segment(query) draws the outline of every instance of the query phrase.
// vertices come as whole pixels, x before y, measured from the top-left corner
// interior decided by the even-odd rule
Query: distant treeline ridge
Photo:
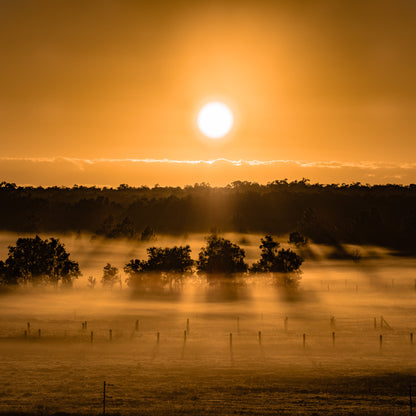
[[[416,185],[363,185],[359,183],[337,185],[310,184],[307,179],[299,181],[276,180],[265,185],[256,183],[237,181],[225,187],[212,187],[204,183],[183,187],[142,187],[136,188],[123,184],[116,189],[79,186],[68,187],[24,187],[4,182],[0,183],[0,230],[37,233],[42,232],[87,232],[111,238],[140,238],[143,232],[161,234],[174,234],[211,231],[280,234],[286,234],[296,229],[316,243],[337,244],[343,243],[379,245],[412,252],[416,249]]]

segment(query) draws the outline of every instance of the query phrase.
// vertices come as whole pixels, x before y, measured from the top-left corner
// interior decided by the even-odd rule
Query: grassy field
[[[409,386],[416,381],[415,345],[411,344],[410,333],[414,331],[416,314],[413,293],[401,293],[401,302],[385,301],[394,298],[389,290],[362,293],[345,290],[334,293],[326,291],[305,292],[295,301],[279,301],[267,295],[229,302],[208,302],[205,297],[191,301],[166,299],[131,300],[126,292],[111,293],[79,291],[75,293],[37,293],[13,295],[2,301],[0,327],[0,413],[25,412],[32,414],[52,414],[58,412],[77,414],[99,414],[102,410],[103,380],[111,384],[108,388],[107,412],[113,414],[401,414],[409,414]],[[392,328],[380,327],[380,313]],[[337,298],[344,301],[332,306],[330,315],[328,307]],[[25,338],[26,323],[30,321],[30,334]],[[189,333],[183,339],[189,318]],[[86,319],[88,329],[81,329]],[[95,334],[91,344],[91,330]],[[374,329],[374,316],[378,325]],[[305,299],[313,294],[313,300]],[[380,348],[380,334],[383,338]]]
[[[37,415],[74,414],[97,415],[103,412],[103,381],[109,382],[106,414],[135,415],[402,415],[410,415],[409,387],[416,389],[416,323],[415,260],[382,255],[356,262],[319,259],[306,261],[299,291],[292,293],[275,287],[262,278],[249,280],[246,286],[223,291],[189,283],[179,295],[134,297],[128,289],[108,291],[78,287],[71,290],[48,289],[24,290],[0,297],[0,414],[26,414]],[[185,342],[188,318],[190,322]],[[415,333],[413,345],[410,334]],[[87,320],[87,329],[81,326]],[[92,258],[90,265],[98,261]]]

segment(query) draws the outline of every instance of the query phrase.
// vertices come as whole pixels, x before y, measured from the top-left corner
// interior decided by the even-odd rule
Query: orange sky
[[[161,183],[181,185],[205,180],[214,184],[239,179],[260,181],[306,176],[324,182],[405,182],[416,181],[416,168],[408,168],[416,153],[416,83],[414,72],[416,65],[416,2],[412,0],[230,1],[35,1],[5,0],[0,3],[0,133],[2,149],[0,157],[1,179],[22,183],[70,185],[77,183],[118,184],[126,181],[133,185]],[[214,142],[204,138],[196,127],[196,116],[201,105],[211,99],[222,100],[230,106],[236,116],[236,126],[225,139]],[[175,165],[171,163],[135,164],[113,161],[125,159],[211,160],[221,158],[237,160],[285,161],[280,165],[241,165],[227,174],[217,165]],[[95,165],[94,173],[79,164],[66,164],[57,159],[46,170],[52,178],[46,178],[39,158],[103,159],[112,161]],[[336,161],[336,168],[321,165]],[[312,163],[314,170],[305,167],[304,162]]]

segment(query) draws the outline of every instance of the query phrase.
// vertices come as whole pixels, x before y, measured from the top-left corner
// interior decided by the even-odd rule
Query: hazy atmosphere
[[[62,2],[1,1],[0,8],[1,75],[0,120],[2,141],[1,170],[5,180],[31,185],[77,184],[116,185],[127,182],[132,185],[179,185],[207,181],[214,185],[224,185],[234,180],[254,180],[262,183],[282,177],[292,179],[306,177],[318,182],[409,183],[416,179],[413,155],[415,151],[416,82],[414,77],[416,29],[414,23],[416,8],[414,1],[262,1],[169,1],[73,1]],[[231,108],[235,119],[233,129],[223,140],[208,140],[197,128],[197,113],[206,102],[223,101]],[[266,168],[243,165],[238,168],[198,165],[191,168],[181,165],[187,175],[167,162],[154,164],[132,163],[123,160],[211,161],[223,158],[233,161],[283,161]],[[91,165],[88,160],[105,160]],[[52,157],[52,163],[41,162]]]
[[[0,416],[267,415],[293,416],[414,415],[416,385],[416,140],[416,2],[412,0],[202,0],[138,1],[128,0],[0,0]]]

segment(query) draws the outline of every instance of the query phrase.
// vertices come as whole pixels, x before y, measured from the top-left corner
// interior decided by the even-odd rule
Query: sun
[[[212,139],[219,139],[226,135],[232,128],[234,121],[233,115],[230,109],[224,104],[220,102],[210,102],[201,109],[198,116],[198,127],[204,135]]]

